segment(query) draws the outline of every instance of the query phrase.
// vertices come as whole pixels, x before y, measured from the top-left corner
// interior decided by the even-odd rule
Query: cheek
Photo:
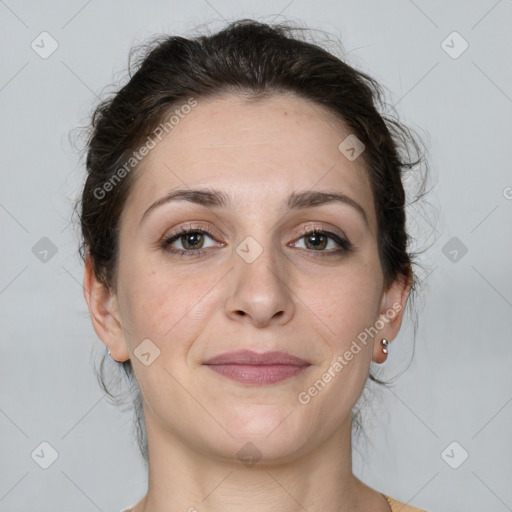
[[[169,340],[177,341],[183,338],[187,339],[183,332],[192,330],[204,317],[204,308],[207,303],[207,293],[216,281],[211,275],[197,274],[193,275],[189,273],[184,277],[181,273],[168,265],[150,266],[146,260],[146,264],[127,266],[125,272],[120,274],[120,282],[124,299],[123,317],[129,321],[132,327],[133,345],[143,339],[150,338],[161,350],[168,345]],[[176,336],[178,332],[183,336]]]
[[[330,280],[328,289],[313,294],[311,286],[303,288],[303,294],[310,290],[309,299],[314,316],[318,319],[315,324],[327,345],[330,353],[329,358],[314,376],[325,384],[325,389],[318,394],[323,396],[314,402],[320,415],[326,418],[325,429],[335,428],[341,419],[353,406],[359,397],[367,380],[373,349],[373,338],[368,333],[369,328],[373,326],[377,320],[381,296],[380,277],[375,271],[374,267],[356,268],[356,264],[351,271],[340,272],[339,276]],[[315,379],[312,379],[311,385],[315,386]]]
[[[341,350],[367,328],[375,322],[378,316],[381,297],[381,279],[379,274],[375,272],[375,268],[368,265],[361,264],[346,268],[330,275],[329,279],[305,278],[296,292],[306,307],[302,308],[312,319],[321,330],[321,334],[330,339],[333,349]]]

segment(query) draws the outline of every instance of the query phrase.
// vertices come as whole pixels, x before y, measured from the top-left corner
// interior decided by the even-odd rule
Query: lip
[[[272,351],[260,353],[249,350],[237,350],[239,351],[228,352],[220,354],[206,361],[204,364],[209,365],[222,365],[227,364],[250,365],[284,365],[307,366],[311,364],[307,361],[287,353],[276,351]]]
[[[276,383],[300,374],[311,365],[306,361],[290,354],[276,351],[261,353],[248,350],[240,350],[233,352],[225,353],[215,356],[204,363],[206,366],[227,378],[239,382],[255,385],[264,385]]]

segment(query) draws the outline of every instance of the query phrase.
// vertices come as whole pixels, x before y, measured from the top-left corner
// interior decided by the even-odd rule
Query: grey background
[[[435,189],[428,198],[437,211],[430,218],[437,231],[432,239],[427,221],[411,227],[421,247],[433,243],[423,260],[430,275],[424,291],[413,363],[412,325],[408,322],[392,345],[383,377],[391,377],[406,369],[392,390],[380,394],[366,415],[365,428],[371,442],[366,452],[354,452],[354,472],[371,486],[394,497],[431,511],[512,511],[512,339],[512,176],[509,156],[512,103],[512,1],[462,1],[264,1],[192,0],[188,2],[152,1],[0,1],[0,37],[2,48],[0,75],[0,169],[0,221],[2,232],[0,275],[1,354],[0,363],[0,511],[114,511],[133,504],[145,493],[146,475],[131,434],[131,414],[123,414],[107,403],[91,370],[103,347],[92,329],[81,288],[83,269],[76,253],[76,237],[69,223],[72,203],[82,183],[85,170],[67,139],[70,129],[85,124],[104,87],[124,74],[130,47],[159,32],[184,33],[207,21],[212,30],[240,17],[254,17],[265,21],[289,19],[339,36],[352,64],[375,77],[387,88],[402,120],[417,129],[428,145]],[[58,49],[45,60],[30,47],[45,30],[58,42]],[[46,440],[58,453],[57,461],[44,470],[30,456]],[[465,52],[453,59],[441,44],[455,30],[470,44]],[[58,252],[41,253],[42,237],[50,239]],[[453,37],[445,42],[457,53],[463,46]],[[470,455],[456,470],[449,466],[461,463],[464,449]],[[460,243],[468,249],[461,258]],[[454,440],[458,445],[443,452]]]

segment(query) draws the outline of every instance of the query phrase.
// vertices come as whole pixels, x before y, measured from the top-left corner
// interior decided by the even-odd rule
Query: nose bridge
[[[266,265],[268,271],[272,270],[279,265],[280,253],[279,241],[275,240],[275,233],[273,227],[275,224],[275,220],[270,211],[261,208],[261,205],[251,205],[251,207],[248,202],[244,205],[246,210],[243,216],[246,220],[242,227],[240,234],[242,237],[236,247],[236,254],[242,261],[237,263],[248,272],[252,267],[257,268],[258,272],[262,272],[262,266]]]
[[[282,266],[279,261],[280,255],[276,253],[276,249],[272,240],[268,236],[264,241],[260,235],[258,238],[261,242],[251,235],[247,237],[237,246],[236,251],[238,258],[237,264],[240,268],[240,276],[245,277],[246,280],[250,280],[255,282],[254,284],[262,283],[266,286],[272,285],[274,281],[278,282],[279,268]]]

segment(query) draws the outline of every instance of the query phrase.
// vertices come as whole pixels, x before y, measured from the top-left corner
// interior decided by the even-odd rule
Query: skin
[[[134,512],[207,511],[353,512],[363,510],[390,512],[384,497],[352,474],[351,411],[366,384],[371,362],[384,363],[381,339],[393,340],[397,335],[410,288],[410,279],[399,279],[386,290],[377,249],[377,223],[372,193],[362,157],[350,162],[337,148],[349,133],[322,106],[282,92],[255,104],[233,95],[198,101],[198,105],[146,156],[121,218],[117,293],[108,290],[96,279],[89,258],[86,263],[84,291],[96,332],[118,362],[130,358],[143,395],[149,454],[149,485],[147,495],[133,508]],[[307,360],[312,365],[297,376],[272,384],[257,387],[228,380],[203,364],[209,357],[243,347],[257,351],[282,350]],[[299,392],[307,391],[357,339],[357,335],[393,310],[393,303],[402,309],[379,330],[326,386],[305,405],[298,401]],[[233,200],[228,208],[212,208],[181,200],[162,205],[140,220],[147,207],[173,189],[206,187],[222,190]],[[338,202],[287,212],[284,205],[291,192],[310,191],[342,192],[361,205],[367,216],[368,226],[355,208]],[[205,249],[201,255],[180,258],[158,243],[192,220],[195,227],[212,232],[191,246]],[[332,238],[317,250],[300,228],[326,229],[347,238],[353,245],[353,251],[334,254],[340,248]],[[251,264],[244,260],[235,249],[250,235],[264,250]],[[160,350],[160,355],[146,367],[133,352],[147,338]],[[236,453],[250,441],[262,457],[252,466],[242,463]],[[190,250],[190,236],[173,241],[175,250]]]

